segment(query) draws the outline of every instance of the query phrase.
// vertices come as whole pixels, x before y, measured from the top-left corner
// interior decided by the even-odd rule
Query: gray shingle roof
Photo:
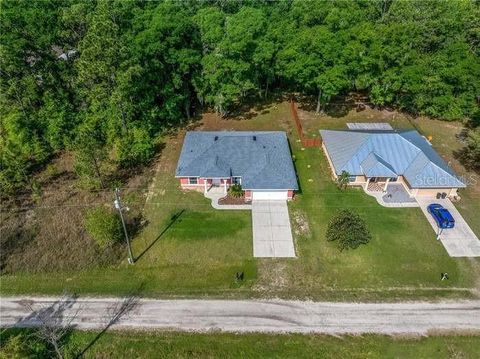
[[[224,177],[237,176],[242,177],[242,188],[247,189],[298,189],[296,176],[292,161],[287,138],[285,132],[273,131],[254,132],[250,131],[191,131],[186,134],[176,171],[176,177]]]
[[[404,176],[412,188],[458,188],[465,187],[465,185],[425,139],[416,130],[384,131],[320,130],[322,139],[332,161],[337,176],[345,171],[352,175],[365,175],[369,177],[385,177]]]

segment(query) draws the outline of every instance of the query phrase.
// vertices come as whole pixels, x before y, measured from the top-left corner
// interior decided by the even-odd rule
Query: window
[[[232,183],[235,184],[241,184],[241,177],[232,177]]]
[[[189,183],[190,185],[194,185],[198,184],[198,178],[196,177],[189,177]]]
[[[349,176],[349,182],[351,183],[356,182],[356,176]]]

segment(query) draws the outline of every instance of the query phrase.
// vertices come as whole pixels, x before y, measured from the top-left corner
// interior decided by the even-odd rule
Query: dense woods
[[[155,152],[155,139],[160,132],[179,125],[204,109],[210,108],[225,116],[245,102],[267,97],[272,92],[297,92],[315,98],[317,111],[323,111],[333,98],[354,91],[368,94],[370,103],[377,106],[390,105],[409,112],[450,120],[471,121],[471,126],[478,124],[480,87],[480,3],[475,1],[259,1],[220,0],[216,1],[88,1],[69,0],[15,1],[5,0],[0,3],[0,117],[0,192],[9,194],[21,188],[33,188],[31,173],[59,151],[66,149],[75,153],[76,171],[87,187],[104,187],[112,168],[127,168],[148,162]],[[472,129],[466,155],[474,168],[479,162],[479,133]]]

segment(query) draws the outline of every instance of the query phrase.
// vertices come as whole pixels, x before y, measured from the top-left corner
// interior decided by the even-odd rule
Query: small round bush
[[[90,209],[86,212],[84,220],[85,227],[88,233],[100,247],[104,248],[112,245],[122,240],[122,228],[121,221],[118,215],[112,210],[107,209],[103,207],[98,207],[96,208]]]
[[[369,242],[371,238],[371,235],[364,220],[358,214],[346,209],[339,212],[330,222],[327,229],[326,237],[328,241],[335,241],[340,251],[347,249],[354,249],[361,245]]]

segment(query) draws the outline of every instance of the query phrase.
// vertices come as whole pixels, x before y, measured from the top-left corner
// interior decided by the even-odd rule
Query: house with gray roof
[[[179,180],[182,188],[198,190],[206,193],[213,188],[222,189],[226,193],[231,184],[240,184],[245,192],[245,196],[247,200],[291,199],[298,188],[297,179],[292,160],[286,133],[279,131],[191,131],[186,134],[175,175]]]
[[[401,183],[410,196],[435,196],[439,193],[452,197],[457,195],[457,189],[466,187],[464,183],[438,154],[427,140],[415,130],[395,130],[376,126],[370,130],[367,126],[349,126],[348,130],[320,130],[323,148],[335,178],[339,176],[344,172],[348,173],[350,185],[359,185],[368,191],[386,191],[388,185],[393,182]]]

